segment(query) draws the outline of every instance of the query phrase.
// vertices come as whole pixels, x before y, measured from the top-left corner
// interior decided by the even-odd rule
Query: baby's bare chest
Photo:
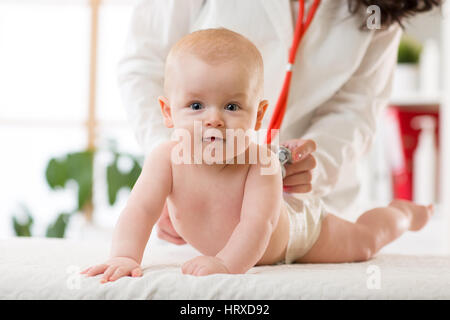
[[[203,172],[199,170],[191,170],[187,169],[172,169],[172,175],[173,185],[171,194],[168,199],[168,207],[172,222],[177,231],[191,244],[205,251],[214,250],[225,243],[239,222],[244,195],[246,172],[242,171]],[[214,244],[210,242],[214,239]],[[205,246],[205,242],[210,244]]]
[[[237,209],[239,215],[243,200],[246,176],[245,172],[203,172],[200,170],[188,169],[173,170],[173,186],[171,196],[171,201],[174,206],[178,214],[223,214],[230,215]]]

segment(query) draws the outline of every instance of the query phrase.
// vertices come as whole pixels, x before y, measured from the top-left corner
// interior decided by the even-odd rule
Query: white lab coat
[[[363,31],[360,28],[365,16],[348,14],[347,0],[323,0],[313,21],[298,49],[285,116],[280,133],[280,142],[294,138],[313,139],[319,145],[315,155],[318,164],[313,174],[313,192],[322,197],[328,210],[345,218],[353,216],[359,189],[355,168],[362,155],[368,150],[376,130],[376,119],[388,101],[401,31],[397,24],[386,29]],[[138,141],[146,154],[161,141],[170,139],[171,130],[164,126],[157,98],[163,91],[164,62],[171,46],[184,35],[196,30],[215,27],[224,27],[244,35],[254,43],[262,54],[265,69],[264,80],[265,97],[270,103],[261,127],[266,130],[282,85],[294,28],[290,0],[143,0],[135,9],[124,54],[118,66],[119,83],[126,110]]]

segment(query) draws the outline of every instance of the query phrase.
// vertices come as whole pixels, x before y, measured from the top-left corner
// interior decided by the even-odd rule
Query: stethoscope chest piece
[[[284,178],[286,174],[285,164],[287,163],[291,163],[292,161],[292,154],[289,148],[283,146],[279,146],[277,154],[278,154],[278,158],[280,162],[282,170],[282,177]]]

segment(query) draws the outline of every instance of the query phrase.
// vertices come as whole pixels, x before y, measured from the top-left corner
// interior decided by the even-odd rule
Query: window
[[[21,201],[30,208],[34,218],[33,235],[44,235],[46,226],[63,210],[72,208],[74,199],[70,194],[63,191],[55,192],[49,188],[45,180],[45,168],[50,158],[85,149],[89,143],[104,149],[107,139],[116,139],[120,150],[136,154],[142,153],[135,141],[133,133],[126,121],[125,111],[121,101],[116,79],[116,65],[124,43],[132,8],[137,1],[115,0],[0,0],[0,148],[1,152],[0,179],[0,236],[14,236],[11,219]],[[94,194],[95,220],[101,224],[112,225],[125,202],[125,193],[114,208],[107,207],[105,186],[100,179],[95,181]],[[96,44],[97,51],[95,63],[91,63],[92,54],[91,39],[96,30],[93,18],[98,20]],[[103,169],[108,158],[100,154],[94,163]],[[90,80],[92,70],[96,79],[95,86]],[[95,135],[95,140],[90,134],[89,122]],[[94,172],[95,180],[104,173]],[[90,107],[95,108],[93,113],[88,112]]]

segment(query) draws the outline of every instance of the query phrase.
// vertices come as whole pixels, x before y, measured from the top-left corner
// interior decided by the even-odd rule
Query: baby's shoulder
[[[271,149],[269,145],[253,143],[249,145],[250,160],[251,170],[269,170],[272,172],[276,172],[280,169],[280,165],[278,157],[276,153]]]
[[[156,161],[162,164],[165,164],[170,163],[172,150],[176,143],[176,142],[169,140],[167,141],[163,141],[156,145],[146,156],[146,162],[150,161],[152,162],[156,162]]]
[[[165,140],[156,145],[152,150],[151,153],[156,153],[160,155],[165,154],[170,155],[174,146],[179,142],[170,140]]]
[[[278,160],[278,157],[276,153],[271,149],[269,145],[265,144],[259,144],[252,142],[251,142],[248,149],[250,154],[251,159],[255,159],[251,162],[251,164],[262,165],[266,164],[269,160],[274,160],[274,159]]]

